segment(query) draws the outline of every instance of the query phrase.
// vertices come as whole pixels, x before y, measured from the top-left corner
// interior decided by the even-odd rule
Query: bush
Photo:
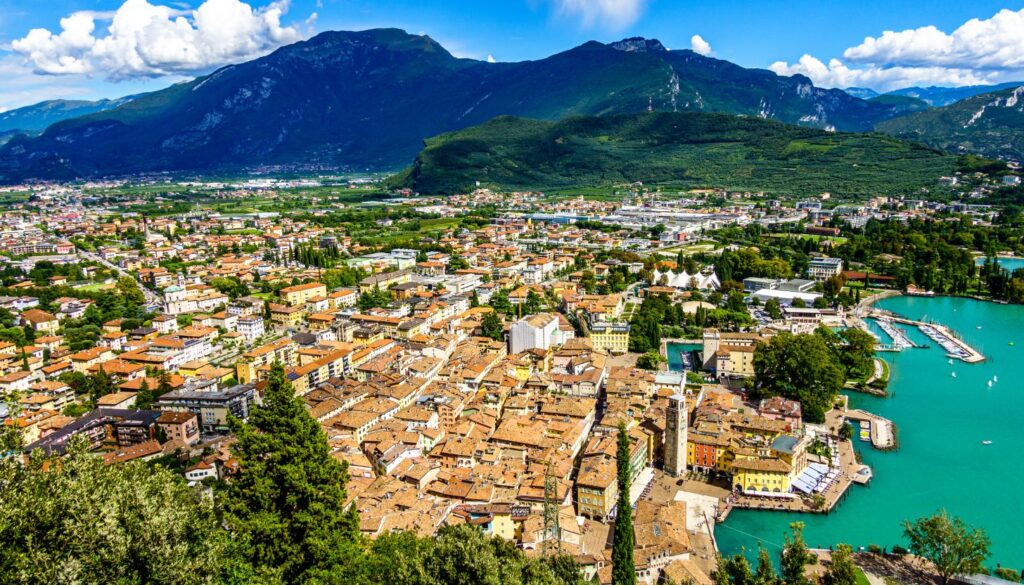
[[[870,544],[867,548],[868,552],[871,554],[879,555],[883,554],[883,548],[878,545],[874,544]]]
[[[994,572],[995,576],[1005,580],[1018,583],[1021,582],[1021,573],[1015,570],[1004,567],[997,567]]]

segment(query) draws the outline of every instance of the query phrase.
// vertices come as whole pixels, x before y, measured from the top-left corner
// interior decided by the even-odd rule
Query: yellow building
[[[272,304],[270,307],[271,313],[271,321],[285,327],[296,327],[302,324],[306,315],[301,306],[288,306]]]
[[[296,307],[304,305],[311,299],[315,297],[326,297],[327,293],[327,289],[325,285],[316,282],[292,286],[281,289],[279,293],[283,301],[290,306]]]
[[[410,270],[401,270],[393,272],[376,274],[366,278],[361,281],[359,287],[360,293],[364,294],[369,293],[377,289],[385,291],[392,286],[409,282],[412,274]]]
[[[257,381],[259,368],[279,362],[285,366],[291,366],[296,364],[298,359],[298,344],[290,339],[285,337],[246,352],[236,361],[236,368],[237,380],[243,384]]]
[[[616,354],[622,354],[628,352],[630,325],[626,323],[597,323],[591,327],[590,338],[594,349]]]
[[[781,459],[739,456],[732,462],[733,476],[733,485],[740,490],[747,492],[755,491],[760,492],[783,493],[789,492],[793,473],[792,467]]]
[[[615,461],[610,457],[585,457],[581,463],[576,485],[578,514],[587,517],[602,520],[606,519],[616,504],[618,493]]]

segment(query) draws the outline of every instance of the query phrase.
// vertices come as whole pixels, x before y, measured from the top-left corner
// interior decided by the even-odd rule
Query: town
[[[109,466],[140,460],[174,469],[195,489],[214,490],[237,473],[233,427],[258,408],[278,370],[327,437],[332,457],[348,466],[347,496],[366,538],[406,530],[428,537],[444,526],[469,524],[535,554],[553,547],[576,558],[586,578],[611,583],[610,535],[621,497],[617,472],[617,439],[625,431],[629,442],[629,502],[634,508],[636,574],[640,582],[710,583],[718,562],[715,527],[737,508],[827,513],[873,475],[854,447],[895,449],[893,422],[848,405],[840,389],[883,394],[890,366],[874,352],[906,350],[882,342],[865,321],[870,317],[889,328],[887,317],[872,312],[870,300],[900,292],[931,294],[929,282],[907,283],[832,255],[846,239],[838,225],[862,229],[869,221],[905,223],[953,213],[987,224],[999,215],[993,206],[957,201],[948,204],[887,198],[834,204],[829,196],[791,201],[711,190],[668,195],[633,185],[615,199],[478,192],[446,198],[401,197],[352,204],[345,193],[373,188],[356,181],[326,189],[318,182],[268,182],[161,186],[164,194],[198,188],[208,205],[193,205],[188,198],[139,196],[122,184],[26,186],[0,219],[3,294],[0,301],[2,423],[20,433],[27,453],[59,455],[80,438]],[[803,268],[716,235],[734,229],[810,243]],[[830,368],[807,380],[785,381],[768,354],[793,349]],[[216,206],[256,197],[278,208],[312,188],[314,198],[293,211],[220,212]],[[985,358],[944,329],[953,357]],[[990,188],[977,176],[963,199]],[[779,389],[814,385],[798,395]]]

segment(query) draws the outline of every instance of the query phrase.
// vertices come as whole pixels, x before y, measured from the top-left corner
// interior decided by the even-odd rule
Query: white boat
[[[953,364],[953,360],[952,359],[948,359],[948,363],[951,365]]]
[[[983,440],[981,443],[984,445],[991,445],[992,443],[992,441],[990,440]]]
[[[994,374],[993,378],[993,382],[998,382],[998,376],[995,376]]]
[[[955,378],[957,377],[956,372],[952,372],[952,377]]]
[[[987,382],[989,383],[987,384],[990,389],[993,385],[993,383],[991,380]]]

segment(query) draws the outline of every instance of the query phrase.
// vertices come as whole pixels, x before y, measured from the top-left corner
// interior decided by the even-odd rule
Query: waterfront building
[[[816,281],[820,282],[839,275],[842,271],[842,260],[838,258],[823,257],[811,258],[808,270],[808,277]]]

